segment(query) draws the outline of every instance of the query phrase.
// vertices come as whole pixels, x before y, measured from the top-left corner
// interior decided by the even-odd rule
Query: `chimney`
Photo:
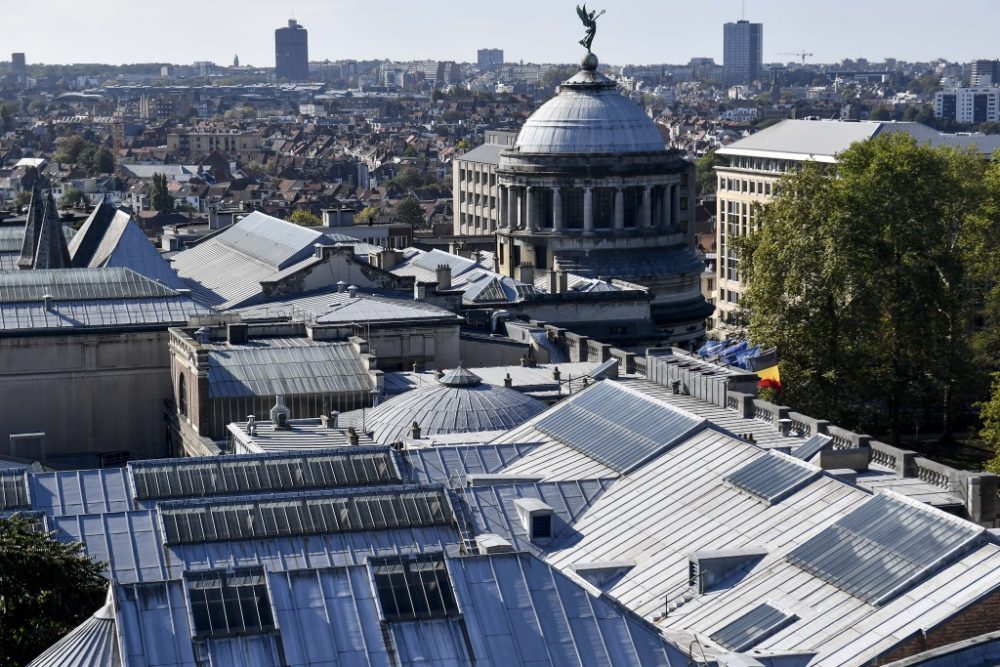
[[[451,290],[452,286],[451,284],[452,278],[451,267],[445,264],[439,264],[436,269],[437,277],[437,291],[446,291]]]
[[[435,372],[435,379],[439,380],[443,377],[444,373],[442,369],[438,368]]]
[[[332,411],[326,414],[325,414],[320,417],[321,424],[327,428],[332,429],[337,428],[339,415],[339,411]]]
[[[47,312],[52,310],[52,306],[53,296],[49,293],[45,293],[42,298],[44,303],[44,308]]]
[[[535,267],[531,264],[523,263],[518,268],[518,275],[517,279],[521,282],[526,284],[533,285],[534,283],[534,271]]]
[[[512,379],[508,371],[504,379],[504,385],[507,389],[512,387]]]
[[[273,424],[273,428],[277,430],[286,430],[290,428],[289,421],[291,416],[289,408],[284,404],[284,395],[280,393],[276,395],[275,403],[270,412],[271,420]]]
[[[558,367],[555,367],[553,373],[553,377],[554,381],[559,382],[561,378],[561,373]]]
[[[556,271],[557,275],[557,293],[566,293],[568,290],[568,276],[565,270],[560,269]]]
[[[547,284],[549,293],[554,294],[558,292],[558,275],[556,271],[553,270],[548,272],[547,277]]]
[[[414,439],[419,440],[421,436],[421,429],[418,423],[414,421],[411,427],[410,432],[411,438]]]
[[[255,416],[251,414],[247,416],[246,431],[248,435],[252,436],[256,436],[257,432],[257,426]]]
[[[348,441],[350,445],[355,446],[359,445],[359,437],[354,427],[349,427],[347,431]]]
[[[358,286],[351,285],[347,287],[347,290],[350,298],[355,298],[358,290]]]
[[[414,361],[412,365],[412,372],[415,373],[419,373],[420,371],[420,364],[418,361]]]
[[[346,281],[341,280],[336,283],[338,293],[342,293],[344,292],[347,285]]]
[[[422,301],[426,299],[426,286],[418,282],[414,283],[414,300]]]
[[[246,345],[248,342],[248,325],[244,323],[232,323],[227,325],[227,339],[230,345]]]

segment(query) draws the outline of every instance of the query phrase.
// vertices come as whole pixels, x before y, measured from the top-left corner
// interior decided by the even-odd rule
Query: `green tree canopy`
[[[72,135],[59,140],[59,146],[52,159],[58,163],[75,164],[83,151],[91,146],[84,138],[78,135]]]
[[[87,202],[87,199],[83,192],[76,188],[66,188],[58,203],[62,207],[74,207]]]
[[[372,225],[377,221],[378,215],[378,210],[371,207],[366,207],[354,216],[353,220],[355,225]]]
[[[152,178],[151,201],[151,207],[155,210],[161,213],[172,213],[175,208],[175,203],[173,198],[168,191],[166,174],[154,173]]]
[[[709,151],[702,157],[696,161],[696,177],[698,188],[698,193],[701,195],[711,194],[716,192],[717,180],[714,168],[717,166],[726,166],[727,160],[721,156],[718,156],[715,149]]]
[[[322,221],[319,216],[316,215],[307,209],[295,209],[289,218],[289,221],[295,224],[308,227],[321,225]]]
[[[95,562],[85,555],[81,543],[68,544],[57,541],[49,534],[38,531],[35,521],[16,515],[0,520],[0,667],[19,667],[26,664],[100,608],[107,592],[108,582],[101,576],[104,566]]]
[[[393,211],[397,222],[411,225],[415,228],[420,228],[426,226],[427,219],[423,210],[418,201],[412,197],[407,197],[398,204]]]
[[[982,213],[985,163],[973,154],[922,145],[901,132],[854,145],[839,156],[836,167],[807,162],[799,173],[785,177],[773,202],[758,212],[759,230],[737,243],[745,289],[742,302],[749,314],[749,336],[754,343],[780,349],[786,403],[854,428],[878,428],[897,443],[902,432],[936,417],[943,433],[948,434],[955,411],[970,404],[986,379],[973,354],[975,337],[969,324],[984,302],[988,257],[978,248],[1000,234],[997,218]]]

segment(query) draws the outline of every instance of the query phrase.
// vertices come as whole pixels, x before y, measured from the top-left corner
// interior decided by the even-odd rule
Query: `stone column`
[[[525,216],[526,223],[525,228],[529,231],[535,231],[536,225],[536,201],[535,192],[536,188],[532,186],[527,186],[526,191]]]
[[[518,203],[517,188],[514,186],[508,186],[507,190],[508,196],[507,217],[508,221],[507,228],[513,230],[517,228],[518,220]]]
[[[645,186],[643,193],[642,222],[641,226],[646,229],[653,227],[653,213],[652,190],[651,186]]]
[[[672,193],[671,204],[672,215],[671,216],[671,225],[678,227],[680,226],[680,184],[674,184],[671,188]]]
[[[507,212],[506,199],[507,194],[505,186],[497,185],[497,229],[503,229],[506,225],[506,221],[505,217]]]
[[[584,191],[584,235],[593,235],[594,231],[594,221],[593,200],[592,187],[586,187]]]
[[[624,195],[623,190],[620,186],[616,191],[614,205],[614,229],[616,233],[624,231]]]
[[[562,233],[563,229],[562,209],[561,188],[557,187],[552,188],[553,202],[553,231],[557,233]]]
[[[671,186],[667,185],[663,185],[663,196],[661,202],[661,218],[659,227],[664,228],[670,226],[671,222],[670,218],[671,208]]]

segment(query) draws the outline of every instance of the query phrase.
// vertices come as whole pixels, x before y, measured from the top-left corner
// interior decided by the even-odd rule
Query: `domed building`
[[[413,437],[415,424],[420,437],[456,433],[510,430],[546,410],[545,403],[512,389],[485,384],[480,377],[460,366],[446,373],[433,384],[393,398],[372,409],[365,418],[365,428],[371,432],[374,442],[388,444]]]
[[[558,94],[540,107],[523,125],[512,148],[501,152],[497,172],[499,214],[496,249],[500,271],[517,279],[522,267],[531,267],[534,275],[563,271],[591,278],[617,279],[645,286],[653,294],[652,315],[665,338],[674,344],[697,339],[704,335],[704,320],[714,310],[701,295],[700,282],[704,266],[695,251],[693,223],[695,168],[679,151],[668,150],[658,128],[640,107],[619,93],[615,83],[598,72],[598,57],[588,53],[579,72],[560,86]]]

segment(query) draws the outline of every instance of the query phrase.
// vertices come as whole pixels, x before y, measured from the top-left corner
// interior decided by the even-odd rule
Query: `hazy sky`
[[[26,51],[28,63],[122,62],[168,62],[184,64],[205,59],[228,65],[236,53],[244,64],[274,66],[273,31],[293,16],[309,30],[309,60],[390,58],[395,60],[438,59],[473,61],[477,47],[503,47],[508,61],[571,62],[583,55],[577,42],[584,34],[572,1],[558,0],[286,0],[0,0],[0,59],[9,59],[9,52]],[[1000,1],[994,0],[777,0],[746,0],[746,18],[764,24],[764,61],[794,60],[781,52],[812,51],[816,62],[832,62],[846,58],[928,60],[939,57],[960,61],[1000,56],[995,26],[1000,25]],[[605,63],[682,63],[695,56],[722,57],[722,23],[741,18],[741,0],[601,0],[590,7],[608,10],[600,20],[594,50]]]

